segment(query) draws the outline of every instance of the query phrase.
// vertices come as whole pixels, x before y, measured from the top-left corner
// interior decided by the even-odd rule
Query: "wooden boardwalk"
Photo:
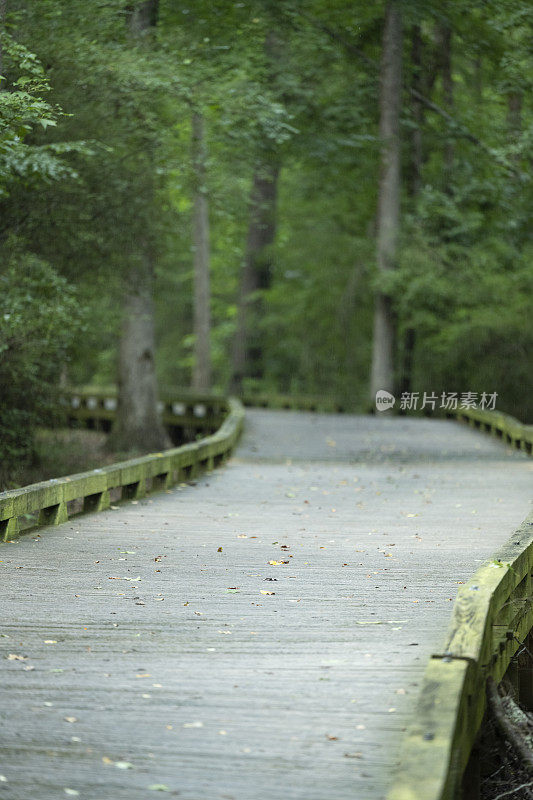
[[[1,548],[2,591],[0,800],[55,800],[73,795],[86,800],[149,800],[158,791],[185,800],[365,800],[384,796],[428,656],[440,646],[458,584],[504,541],[530,510],[532,466],[526,456],[454,422],[249,411],[246,434],[235,458],[224,468],[200,479],[197,483],[26,536]]]

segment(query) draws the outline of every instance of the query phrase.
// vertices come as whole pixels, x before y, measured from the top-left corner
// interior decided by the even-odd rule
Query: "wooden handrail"
[[[225,417],[217,431],[197,441],[156,453],[128,460],[90,471],[41,482],[20,488],[0,493],[0,540],[11,540],[19,533],[19,518],[38,511],[37,524],[42,525],[58,524],[67,520],[69,515],[69,502],[76,500],[83,500],[83,511],[91,512],[104,510],[110,506],[110,491],[119,490],[122,499],[134,499],[144,496],[147,492],[165,488],[173,484],[196,477],[201,471],[215,467],[229,456],[237,442],[243,427],[244,409],[238,400],[232,398],[224,400]]]
[[[506,672],[514,655],[533,626],[532,576],[533,572],[533,514],[531,514],[492,559],[488,559],[458,591],[450,624],[440,651],[429,659],[412,720],[403,739],[399,765],[387,800],[453,800],[458,796],[460,784],[482,721],[486,703],[486,683],[490,676],[497,684]],[[533,426],[524,425],[507,414],[477,409],[461,409],[453,415],[473,426],[492,433],[530,454],[533,437]]]
[[[474,408],[460,409],[450,412],[449,416],[465,422],[473,427],[490,433],[502,439],[513,446],[531,455],[533,448],[533,425],[525,425],[515,418],[503,412]]]

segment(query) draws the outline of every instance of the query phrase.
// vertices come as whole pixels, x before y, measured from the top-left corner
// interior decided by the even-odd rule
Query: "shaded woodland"
[[[61,423],[61,386],[119,386],[119,412],[109,445],[117,451],[162,449],[168,442],[156,410],[160,387],[188,387],[219,392],[318,395],[337,398],[354,411],[366,412],[377,389],[400,392],[498,392],[498,407],[530,422],[533,415],[533,374],[531,177],[533,8],[530,2],[466,2],[274,0],[171,2],[167,0],[1,0],[0,76],[0,299],[0,437],[4,469],[34,458],[36,430]]]

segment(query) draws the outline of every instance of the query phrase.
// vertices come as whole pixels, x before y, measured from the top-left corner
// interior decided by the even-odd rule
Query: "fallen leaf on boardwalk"
[[[66,795],[71,796],[79,796],[79,791],[69,788],[64,788],[64,791]]]
[[[223,630],[219,630],[218,633],[220,634],[227,635],[231,635],[231,631]]]
[[[133,764],[129,762],[125,761],[118,761],[114,764],[116,768],[124,770],[133,768]]]
[[[36,668],[32,665],[25,665],[23,668],[24,671],[32,671]]]
[[[47,644],[56,644],[57,642],[57,640],[44,640],[44,643]]]
[[[236,537],[239,538],[243,539],[248,538],[246,534],[240,534]]]
[[[337,736],[330,735],[326,735],[328,740],[333,741],[339,740]]]
[[[151,677],[151,674],[147,673],[139,673],[141,674],[136,674],[136,677],[139,678],[144,678]]]
[[[344,757],[349,758],[354,758],[359,759],[363,758],[362,753],[358,752],[354,753],[344,753]]]
[[[8,654],[6,658],[11,661],[23,661],[27,660],[28,657],[15,654]]]
[[[220,735],[227,735],[227,731],[223,730],[219,730],[218,733]]]
[[[218,547],[217,552],[223,552],[223,548],[222,547]]]
[[[263,590],[262,590],[259,592],[263,595],[275,595],[275,592]]]
[[[74,723],[78,721],[78,720],[76,717],[72,716],[67,716],[63,718],[65,719],[64,720],[69,723]]]
[[[330,447],[336,447],[336,441],[330,438],[329,437],[326,441],[327,445]]]
[[[400,688],[396,690],[396,694],[400,695],[404,695],[406,694],[406,690],[404,688]]]
[[[141,601],[134,603],[139,606],[144,606],[145,604],[144,602]]]
[[[102,757],[102,762],[105,764],[110,765],[114,764],[113,760],[107,757],[108,756],[103,756],[105,757]]]
[[[163,784],[153,784],[148,787],[148,790],[155,791],[166,792],[170,792],[171,790],[169,787]]]
[[[203,726],[203,722],[197,721],[189,723],[184,723],[183,726],[185,728],[202,728]]]

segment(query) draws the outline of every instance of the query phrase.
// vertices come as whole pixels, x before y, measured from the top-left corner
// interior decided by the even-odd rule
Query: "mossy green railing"
[[[459,409],[449,414],[449,415],[467,423],[472,427],[490,433],[496,437],[501,439],[512,446],[531,455],[533,448],[533,425],[525,425],[515,418],[503,412],[474,408],[469,409]]]
[[[205,470],[211,469],[225,460],[231,453],[241,433],[244,419],[244,411],[240,402],[234,399],[212,398],[205,396],[191,396],[185,399],[175,397],[174,402],[183,404],[187,410],[188,402],[217,410],[208,420],[204,412],[189,419],[188,413],[176,415],[175,421],[193,426],[194,419],[201,419],[204,430],[218,426],[216,431],[199,440],[161,452],[135,458],[90,471],[46,481],[0,493],[0,540],[10,540],[18,535],[21,520],[33,519],[36,525],[58,524],[67,520],[72,513],[101,511],[109,507],[112,501],[140,498],[148,492],[166,488],[173,484],[190,480]],[[104,399],[104,395],[87,392],[86,398]],[[95,407],[87,410],[92,412],[99,409],[97,401]],[[109,407],[106,414],[115,412]],[[73,395],[81,396],[79,390]]]
[[[403,739],[398,770],[386,800],[455,800],[460,797],[463,775],[481,724],[486,705],[486,685],[489,675],[498,683],[507,671],[515,654],[533,627],[533,513],[524,522],[492,559],[487,560],[458,591],[450,624],[441,649],[430,658],[411,723]],[[455,416],[474,427],[489,432],[513,446],[531,454],[533,428],[503,413],[474,409],[458,410]]]

